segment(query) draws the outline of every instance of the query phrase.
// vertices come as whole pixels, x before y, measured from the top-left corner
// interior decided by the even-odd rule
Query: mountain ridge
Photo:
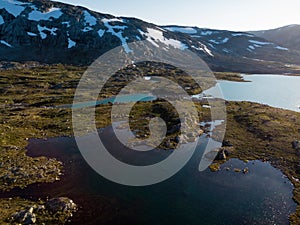
[[[296,51],[300,51],[300,25],[298,24],[293,24],[289,25],[273,29],[257,31],[251,31],[249,32],[257,36],[261,37],[279,44],[291,49],[295,49]]]
[[[164,46],[191,50],[200,56],[213,70],[251,73],[255,72],[259,73],[274,72],[283,73],[287,70],[294,72],[289,65],[294,64],[300,64],[300,53],[252,34],[244,32],[235,32],[194,27],[172,26],[160,26],[132,17],[118,17],[93,11],[81,6],[75,6],[59,2],[40,0],[0,0],[0,43],[0,61],[37,61],[43,63],[60,63],[80,65],[88,65],[101,55],[109,50],[118,46],[123,46],[125,52],[131,52],[127,44],[136,41],[145,40],[156,46]]]

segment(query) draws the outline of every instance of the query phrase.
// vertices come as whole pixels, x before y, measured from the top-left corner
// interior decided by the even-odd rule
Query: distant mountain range
[[[271,41],[278,44],[294,50],[300,51],[300,25],[290,25],[279,28],[268,30],[259,31],[255,31],[249,32],[259,37],[261,37]]]
[[[214,71],[234,71],[250,73],[272,73],[297,72],[295,65],[300,65],[300,49],[299,26],[290,26],[268,31],[242,32],[234,32],[223,30],[214,30],[195,27],[169,26],[159,26],[135,18],[115,17],[111,15],[95,12],[85,8],[62,3],[43,0],[0,0],[0,61],[36,61],[44,63],[63,63],[81,65],[88,65],[102,54],[117,46],[123,46],[124,51],[130,51],[128,43],[145,39],[155,46],[169,46],[180,49],[188,49],[198,54]]]

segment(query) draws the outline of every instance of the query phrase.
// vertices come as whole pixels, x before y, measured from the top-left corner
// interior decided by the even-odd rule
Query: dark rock
[[[45,207],[47,210],[53,213],[62,212],[69,212],[76,211],[76,205],[71,199],[64,197],[59,197],[61,198],[56,198],[50,199],[50,200],[46,202]]]
[[[249,168],[245,168],[244,170],[243,168],[243,173],[245,174],[249,173]]]
[[[20,211],[20,212],[15,213],[12,217],[12,221],[16,223],[20,223],[24,225],[36,224],[36,216],[33,212],[33,207],[29,207],[28,209]]]
[[[222,148],[218,151],[218,153],[215,159],[216,160],[226,160],[227,156],[226,154],[226,150]]]
[[[292,147],[296,150],[300,150],[300,141],[296,140],[292,142]]]
[[[222,147],[231,147],[234,145],[230,143],[231,142],[227,140],[223,140],[222,145]]]

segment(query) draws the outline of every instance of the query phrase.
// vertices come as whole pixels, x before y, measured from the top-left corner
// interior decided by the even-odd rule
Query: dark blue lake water
[[[70,196],[79,206],[79,212],[75,214],[71,224],[108,224],[126,224],[187,225],[205,225],[278,224],[288,224],[288,215],[295,211],[296,205],[292,199],[292,191],[293,187],[287,178],[278,170],[267,163],[256,161],[245,163],[235,158],[222,165],[221,171],[214,173],[208,169],[203,172],[197,170],[208,139],[207,137],[201,136],[197,149],[190,162],[177,174],[165,182],[150,186],[142,187],[128,187],[113,183],[105,179],[92,170],[86,163],[78,150],[74,138],[54,138],[47,140],[31,140],[28,149],[28,154],[32,156],[44,155],[56,158],[64,162],[65,170],[62,180],[52,184],[33,185],[22,191],[18,190],[15,194],[23,197]],[[168,151],[158,150],[147,153],[136,152],[126,148],[114,137],[112,127],[102,129],[100,136],[110,146],[111,152],[116,158],[126,160],[130,158],[138,159],[144,162],[151,162],[168,156]],[[233,172],[235,168],[243,169],[248,167],[250,172],[246,174]],[[224,168],[229,167],[229,172]]]

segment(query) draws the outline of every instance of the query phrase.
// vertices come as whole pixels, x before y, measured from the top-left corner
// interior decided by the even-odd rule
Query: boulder
[[[244,170],[243,168],[243,173],[245,174],[249,173],[249,168],[245,168]]]
[[[234,145],[232,144],[231,143],[231,142],[227,140],[223,140],[222,145],[222,147],[231,147]]]
[[[294,149],[299,151],[300,149],[300,141],[296,140],[292,142],[292,146]]]
[[[45,207],[47,210],[53,213],[62,212],[69,212],[76,211],[76,205],[71,199],[64,197],[59,197],[61,198],[56,198],[50,199],[50,200],[46,202]]]
[[[230,153],[227,149],[221,148],[218,150],[217,157],[216,155],[215,160],[226,160],[226,159],[229,155]]]
[[[24,210],[21,211],[14,214],[13,213],[12,220],[15,223],[20,223],[24,225],[36,224],[36,216],[33,212],[33,207],[29,207],[28,209]]]

